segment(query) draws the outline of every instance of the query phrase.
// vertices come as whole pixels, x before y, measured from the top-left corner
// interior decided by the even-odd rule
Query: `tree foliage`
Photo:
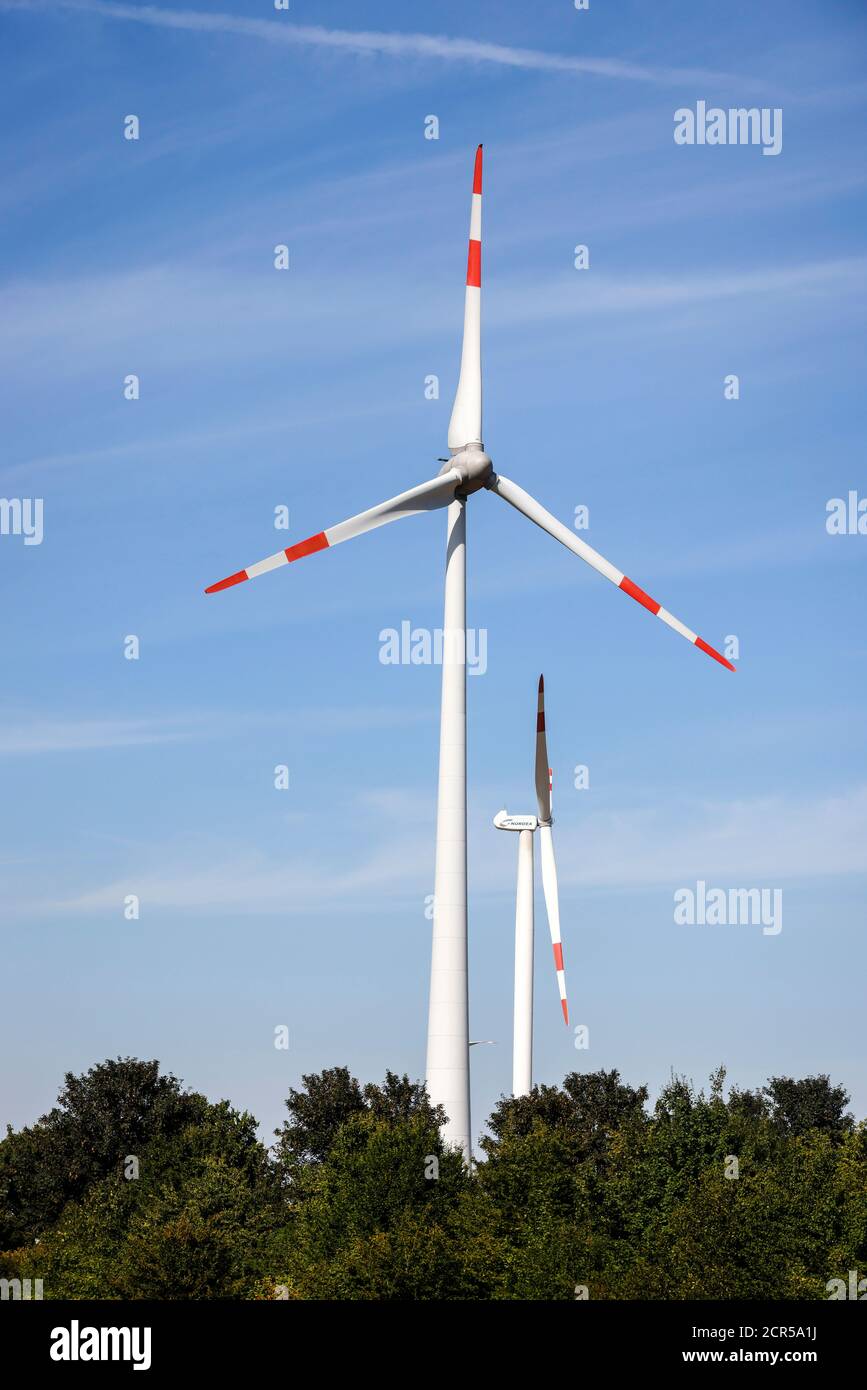
[[[760,1091],[726,1090],[724,1069],[713,1074],[707,1092],[674,1075],[650,1107],[648,1089],[627,1085],[615,1071],[568,1075],[561,1086],[537,1086],[529,1096],[499,1100],[472,1172],[442,1140],[443,1112],[431,1105],[423,1085],[388,1071],[382,1084],[362,1084],[344,1067],[306,1076],[286,1099],[288,1117],[270,1154],[260,1142],[253,1117],[189,1092],[156,1064],[118,1058],[66,1079],[57,1107],[40,1121],[0,1141],[1,1274],[43,1278],[45,1297],[130,1299],[273,1298],[332,1300],[766,1299],[824,1299],[827,1281],[867,1267],[867,1127],[845,1112],[849,1097],[825,1075],[796,1079],[774,1076]],[[130,1153],[139,1158],[135,1177],[123,1165]]]
[[[207,1108],[205,1097],[184,1091],[173,1074],[160,1075],[159,1062],[117,1058],[97,1065],[82,1075],[67,1073],[55,1107],[32,1126],[15,1133],[10,1128],[0,1147],[0,1247],[34,1241],[55,1220],[68,1202],[83,1195],[94,1183],[112,1173],[119,1173],[126,1155],[138,1155],[153,1138],[172,1136]]]

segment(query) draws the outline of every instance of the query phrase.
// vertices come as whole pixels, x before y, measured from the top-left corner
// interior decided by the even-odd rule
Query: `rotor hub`
[[[471,443],[454,453],[448,462],[440,471],[445,472],[456,469],[461,475],[461,482],[456,491],[456,497],[466,497],[487,485],[493,474],[492,461],[480,443]]]

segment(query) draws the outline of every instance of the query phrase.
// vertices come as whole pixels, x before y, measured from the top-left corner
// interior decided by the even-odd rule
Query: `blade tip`
[[[697,647],[727,669],[735,673],[737,669],[730,661],[699,636],[694,643]]]
[[[479,144],[476,151],[474,167],[473,186],[473,194],[481,194],[482,190],[482,168],[483,156],[482,152],[483,148],[482,144]]]
[[[224,590],[246,580],[248,577],[246,571],[240,571],[217,582],[209,586],[204,590],[205,594],[209,594]]]

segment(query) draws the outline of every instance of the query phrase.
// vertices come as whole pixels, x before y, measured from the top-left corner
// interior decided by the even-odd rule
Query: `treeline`
[[[442,1113],[430,1105],[424,1086],[389,1072],[382,1085],[360,1085],[344,1067],[309,1076],[286,1098],[287,1117],[270,1151],[259,1141],[253,1116],[189,1091],[156,1063],[118,1058],[66,1079],[56,1107],[32,1126],[6,1133],[0,1148],[0,1279],[42,1279],[45,1299],[521,1299],[825,1299],[828,1280],[867,1274],[867,1124],[847,1114],[848,1095],[825,1076],[771,1079],[761,1091],[724,1090],[724,1070],[712,1075],[707,1093],[675,1077],[650,1109],[647,1088],[626,1085],[616,1071],[568,1075],[560,1087],[539,1086],[529,1097],[499,1101],[472,1173],[441,1141]]]

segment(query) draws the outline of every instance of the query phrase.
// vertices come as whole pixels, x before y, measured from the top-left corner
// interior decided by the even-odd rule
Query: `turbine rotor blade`
[[[363,534],[395,520],[448,506],[453,500],[456,487],[461,481],[461,473],[456,469],[451,469],[411,489],[272,555],[206,588],[205,593],[217,592],[312,554]]]
[[[539,819],[542,824],[550,824],[552,817],[551,778],[548,760],[545,721],[544,698],[544,676],[540,675],[538,689],[535,760],[535,782]]]
[[[563,1015],[567,1026],[569,1021],[565,976],[560,928],[559,901],[556,866],[554,854],[552,830],[550,824],[543,824],[539,827],[541,871],[544,896],[553,951],[558,988]]]
[[[448,448],[455,454],[469,444],[482,442],[482,392],[480,330],[482,145],[476,151],[472,192],[463,338],[459,379],[448,431]]]
[[[500,474],[490,480],[486,485],[496,494],[581,558],[593,568],[690,642],[730,671],[737,670],[730,661],[682,623],[607,560],[552,515],[523,489]]]

